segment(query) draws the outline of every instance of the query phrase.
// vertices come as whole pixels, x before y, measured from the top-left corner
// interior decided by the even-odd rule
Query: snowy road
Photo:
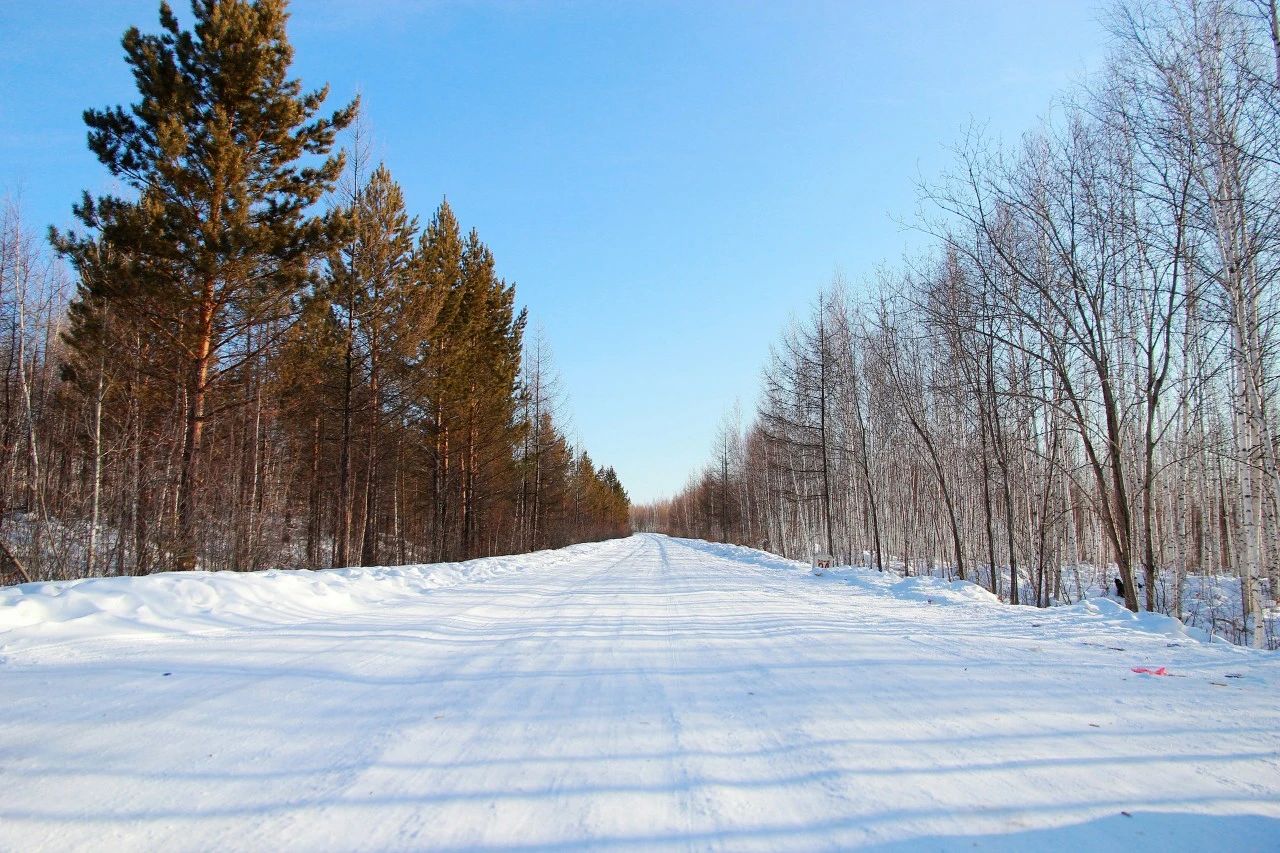
[[[1072,613],[1015,609],[916,588],[813,577],[763,553],[638,535],[578,551],[554,565],[529,557],[529,566],[326,619],[189,634],[78,639],[8,649],[0,660],[0,849],[298,849],[973,849],[1280,849],[1280,657],[1141,632]],[[1167,666],[1172,678],[1133,674],[1134,666]]]

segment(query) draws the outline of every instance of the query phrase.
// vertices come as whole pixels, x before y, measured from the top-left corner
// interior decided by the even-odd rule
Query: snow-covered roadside
[[[1090,598],[1070,605],[1061,605],[1050,608],[1036,608],[1029,605],[1012,606],[1005,604],[987,590],[969,581],[950,581],[928,576],[921,576],[905,578],[864,568],[846,568],[829,574],[861,589],[879,592],[895,598],[935,604],[981,605],[1004,609],[1013,618],[1051,619],[1066,622],[1075,621],[1085,624],[1110,625],[1118,628],[1152,633],[1178,640],[1227,643],[1197,628],[1187,626],[1177,619],[1163,614],[1151,612],[1133,613],[1117,602],[1105,597]]]
[[[861,566],[840,566],[823,571],[822,576],[832,581],[848,584],[862,590],[901,599],[937,604],[986,604],[1007,608],[984,587],[971,581],[949,580],[933,574],[919,574],[904,578],[896,571],[881,572]],[[1078,619],[1090,623],[1106,622],[1121,628],[1146,631],[1177,639],[1224,643],[1229,642],[1219,634],[1161,613],[1152,612],[1132,613],[1100,587],[1088,587],[1081,600],[1044,609],[1023,605],[1008,612],[1015,614],[1028,611],[1052,618]],[[1216,623],[1228,624],[1232,612],[1238,622],[1240,609],[1238,578],[1197,577],[1187,577],[1184,605],[1193,619],[1211,627]],[[781,569],[810,572],[810,564],[771,556],[747,547],[705,542],[699,545],[731,559],[744,559]],[[1280,611],[1271,618],[1273,622],[1280,623]]]
[[[591,543],[529,554],[480,559],[457,563],[322,570],[273,570],[247,573],[217,572],[162,573],[141,578],[117,577],[34,583],[0,588],[0,651],[111,634],[176,634],[262,625],[275,625],[341,616],[459,583],[489,579],[509,571],[536,570],[597,553],[599,544]],[[895,573],[845,566],[823,572],[828,582],[843,583],[870,594],[933,604],[970,604],[1006,607],[979,584],[924,575],[903,578]],[[1205,641],[1218,640],[1205,631],[1156,612],[1135,614],[1100,594],[1074,604],[1043,610],[1023,606],[1005,613],[1029,610],[1054,619],[1079,620],[1156,633],[1175,639]],[[774,569],[807,573],[811,566],[746,547],[692,540],[682,540],[719,557]]]
[[[135,634],[184,634],[261,625],[279,625],[342,616],[465,582],[481,582],[512,571],[539,570],[599,552],[600,544],[592,543],[536,553],[439,564],[318,570],[274,570],[242,573],[212,572],[161,573],[143,577],[113,577],[36,583],[0,588],[0,652],[79,639]]]
[[[1164,614],[1148,612],[1134,613],[1104,595],[1083,600],[1074,604],[1043,608],[1022,605],[1014,607],[1003,603],[986,589],[971,581],[949,580],[929,575],[920,575],[904,578],[893,572],[882,572],[863,567],[839,566],[821,571],[820,578],[832,583],[846,584],[864,593],[934,605],[964,605],[997,608],[1011,620],[1031,619],[1037,622],[1048,620],[1098,627],[1106,626],[1155,634],[1175,640],[1227,643],[1221,639]],[[742,546],[676,539],[727,559],[742,561],[786,571],[812,573],[811,564],[789,560]]]

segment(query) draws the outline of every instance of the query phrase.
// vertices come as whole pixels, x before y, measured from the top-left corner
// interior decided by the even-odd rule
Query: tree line
[[[1105,73],[1069,93],[1043,125],[1009,147],[972,132],[956,147],[954,169],[921,189],[921,225],[932,248],[880,273],[859,296],[838,280],[783,335],[764,370],[758,410],[747,429],[729,418],[719,431],[711,462],[674,498],[635,510],[636,526],[769,548],[787,556],[807,558],[815,546],[856,563],[905,571],[938,571],[981,582],[1005,600],[1044,606],[1070,596],[1063,588],[1090,566],[1101,569],[1108,589],[1117,577],[1128,608],[1183,613],[1183,581],[1190,575],[1235,575],[1241,579],[1238,639],[1272,645],[1263,611],[1280,597],[1280,429],[1276,401],[1280,255],[1280,31],[1275,0],[1137,0],[1115,6],[1108,20],[1114,44]]]
[[[559,420],[546,344],[525,347],[526,312],[516,309],[514,286],[499,276],[491,249],[442,202],[424,226],[408,212],[402,192],[385,164],[371,164],[356,101],[322,115],[327,90],[307,91],[291,77],[286,0],[195,0],[190,31],[161,3],[159,34],[128,30],[122,44],[139,93],[132,106],[85,111],[89,146],[120,188],[119,194],[85,195],[74,209],[78,230],[50,232],[51,255],[24,225],[17,202],[8,202],[0,220],[0,377],[3,399],[0,445],[0,566],[7,581],[192,569],[349,566],[451,560],[557,546],[627,534],[629,501],[617,476],[570,442]]]

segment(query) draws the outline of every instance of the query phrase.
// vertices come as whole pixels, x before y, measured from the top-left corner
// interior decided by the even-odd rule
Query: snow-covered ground
[[[1162,568],[1156,578],[1155,611],[1171,615],[1180,603],[1180,621],[1210,637],[1219,637],[1241,645],[1252,643],[1252,629],[1246,622],[1240,576],[1225,574],[1179,574],[1171,568]],[[1118,572],[1114,565],[1078,563],[1063,566],[1059,569],[1060,581],[1050,603],[1054,606],[1075,604],[1085,600],[1108,599],[1114,602],[1122,602],[1113,585]],[[901,576],[930,576],[951,580],[956,577],[955,566],[925,561],[913,561],[909,569],[901,560],[887,555],[885,568]],[[1264,614],[1264,635],[1268,649],[1280,649],[1280,607],[1271,604],[1270,582],[1262,579]],[[1025,565],[1019,567],[1020,601],[1026,604],[1035,604],[1035,580],[1031,573]],[[991,587],[989,565],[970,565],[970,577],[986,589]],[[1001,589],[1007,589],[1008,566],[998,568]],[[860,557],[862,566],[872,566],[872,552],[864,552]],[[1180,578],[1182,586],[1180,602],[1175,600],[1174,589]],[[1145,606],[1145,593],[1140,581],[1139,601]]]
[[[1166,617],[1133,615],[1098,601],[1048,610],[998,605],[973,585],[845,570],[814,578],[804,567],[749,549],[645,535],[561,551],[438,567],[244,575],[174,575],[32,585],[0,591],[0,849],[519,849],[1232,850],[1280,850],[1280,655],[1199,641]]]

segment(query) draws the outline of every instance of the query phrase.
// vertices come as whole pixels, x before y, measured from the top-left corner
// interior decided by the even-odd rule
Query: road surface
[[[1280,849],[1280,657],[1176,639],[1067,613],[948,598],[882,584],[853,584],[839,574],[820,578],[763,553],[645,534],[582,549],[558,563],[530,557],[528,567],[319,620],[162,636],[105,636],[19,649],[0,658],[0,850],[199,850],[621,849],[625,850]],[[1165,677],[1133,673],[1137,666],[1167,666]]]

